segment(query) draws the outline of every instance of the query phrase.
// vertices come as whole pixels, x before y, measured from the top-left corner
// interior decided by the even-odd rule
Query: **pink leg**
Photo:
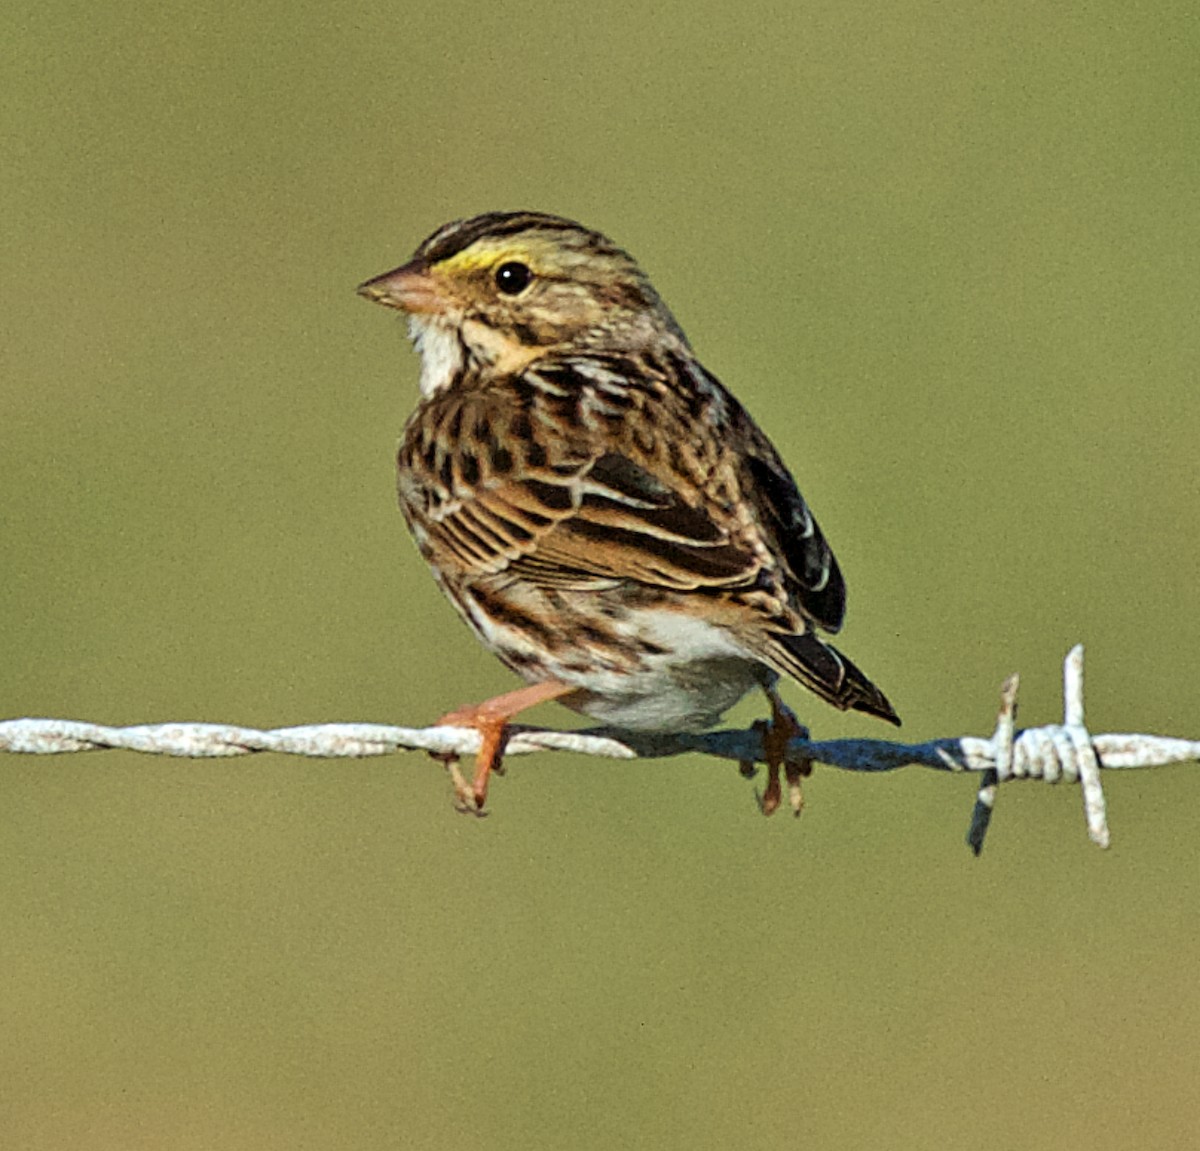
[[[803,806],[803,797],[800,785],[801,777],[811,774],[812,766],[811,761],[788,756],[788,749],[793,738],[808,738],[808,731],[782,700],[774,688],[767,688],[766,692],[772,708],[772,720],[762,723],[764,756],[768,767],[768,782],[760,802],[763,813],[770,816],[779,806],[783,797],[780,779],[780,766],[784,768],[794,811],[798,815]]]

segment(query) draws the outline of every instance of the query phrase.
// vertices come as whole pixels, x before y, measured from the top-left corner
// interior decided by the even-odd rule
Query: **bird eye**
[[[532,273],[528,266],[519,262],[511,261],[500,264],[495,273],[495,282],[500,291],[508,295],[517,295],[527,287],[532,279]]]

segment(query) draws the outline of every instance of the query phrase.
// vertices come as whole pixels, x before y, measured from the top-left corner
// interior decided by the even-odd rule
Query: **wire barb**
[[[994,810],[997,787],[1000,780],[1009,778],[1012,771],[1019,676],[1014,674],[1006,679],[1001,690],[1001,702],[993,739],[994,768],[984,770],[966,839],[968,845],[978,858],[981,853]]]
[[[1016,730],[1016,675],[1005,681],[995,730],[990,738],[962,736],[911,744],[865,739],[818,741],[799,737],[788,743],[788,761],[820,763],[854,772],[886,772],[912,765],[946,772],[982,774],[966,842],[978,856],[994,811],[998,786],[1015,778],[1080,783],[1089,838],[1103,848],[1110,844],[1100,769],[1141,768],[1200,760],[1200,741],[1140,734],[1089,734],[1083,719],[1083,645],[1075,646],[1064,662],[1064,724]],[[417,728],[361,723],[326,724],[264,730],[209,723],[169,723],[121,728],[68,720],[28,718],[0,721],[0,752],[45,755],[116,748],[177,757],[210,758],[273,752],[319,758],[369,757],[419,749],[442,756],[475,754],[481,735],[473,729],[444,726]],[[755,728],[699,733],[638,733],[608,729],[568,732],[513,726],[506,748],[506,757],[549,751],[567,751],[606,758],[660,758],[695,752],[736,762],[747,767],[763,760],[762,734]]]

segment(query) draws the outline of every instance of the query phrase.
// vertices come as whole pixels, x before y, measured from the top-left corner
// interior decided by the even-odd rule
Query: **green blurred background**
[[[705,360],[767,426],[834,543],[852,588],[845,648],[890,694],[912,739],[990,731],[1001,679],[1020,670],[1025,723],[1059,716],[1062,654],[1086,641],[1092,730],[1200,735],[1196,700],[1200,290],[1200,27],[1192,4],[698,4],[76,5],[51,1],[2,16],[0,712],[126,723],[192,718],[267,726],[352,719],[417,723],[515,683],[457,622],[406,537],[393,501],[393,443],[415,396],[416,363],[396,319],[354,297],[355,284],[394,265],[443,220],[491,208],[536,207],[575,217],[614,236],[643,262]],[[1200,874],[1194,765],[1108,779],[1113,851],[1086,842],[1077,788],[1005,788],[986,853],[976,862],[963,845],[973,783],[914,770],[874,779],[818,769],[803,820],[762,819],[733,767],[699,759],[635,765],[552,756],[514,761],[483,822],[454,816],[444,776],[422,756],[329,764],[269,756],[213,764],[112,754],[0,760],[0,1145],[16,1148],[1194,1147],[1200,1144]],[[791,691],[819,736],[888,734],[881,724],[836,713]],[[531,718],[573,722],[552,706]]]

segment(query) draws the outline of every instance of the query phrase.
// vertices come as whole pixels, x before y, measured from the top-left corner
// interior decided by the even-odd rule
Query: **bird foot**
[[[458,766],[458,756],[434,755],[442,760],[450,777],[456,799],[455,808],[461,812],[481,815],[486,801],[490,776],[494,772],[502,774],[503,752],[508,736],[508,719],[488,707],[494,700],[482,704],[465,707],[443,716],[437,722],[437,726],[451,726],[471,728],[479,732],[481,739],[480,747],[476,755],[476,772],[473,780],[469,785]]]
[[[461,814],[474,816],[478,818],[485,818],[488,813],[482,810],[476,800],[474,789],[467,781],[459,767],[459,755],[454,752],[431,752],[430,756],[442,764],[449,776],[454,796],[453,808]]]
[[[760,734],[768,775],[766,787],[757,797],[760,810],[764,815],[772,815],[782,803],[781,767],[787,784],[789,803],[796,817],[803,811],[804,801],[801,780],[812,772],[812,760],[790,754],[789,749],[792,739],[808,739],[809,731],[773,690],[767,692],[773,712],[771,720],[758,720],[752,727]]]
[[[503,753],[509,734],[509,721],[520,712],[539,703],[558,697],[574,689],[555,681],[547,681],[516,690],[475,705],[469,705],[442,716],[436,726],[453,726],[473,729],[479,732],[481,741],[476,757],[476,773],[470,785],[458,769],[458,754],[430,753],[444,764],[450,776],[456,800],[456,811],[482,816],[492,773],[503,774]]]

